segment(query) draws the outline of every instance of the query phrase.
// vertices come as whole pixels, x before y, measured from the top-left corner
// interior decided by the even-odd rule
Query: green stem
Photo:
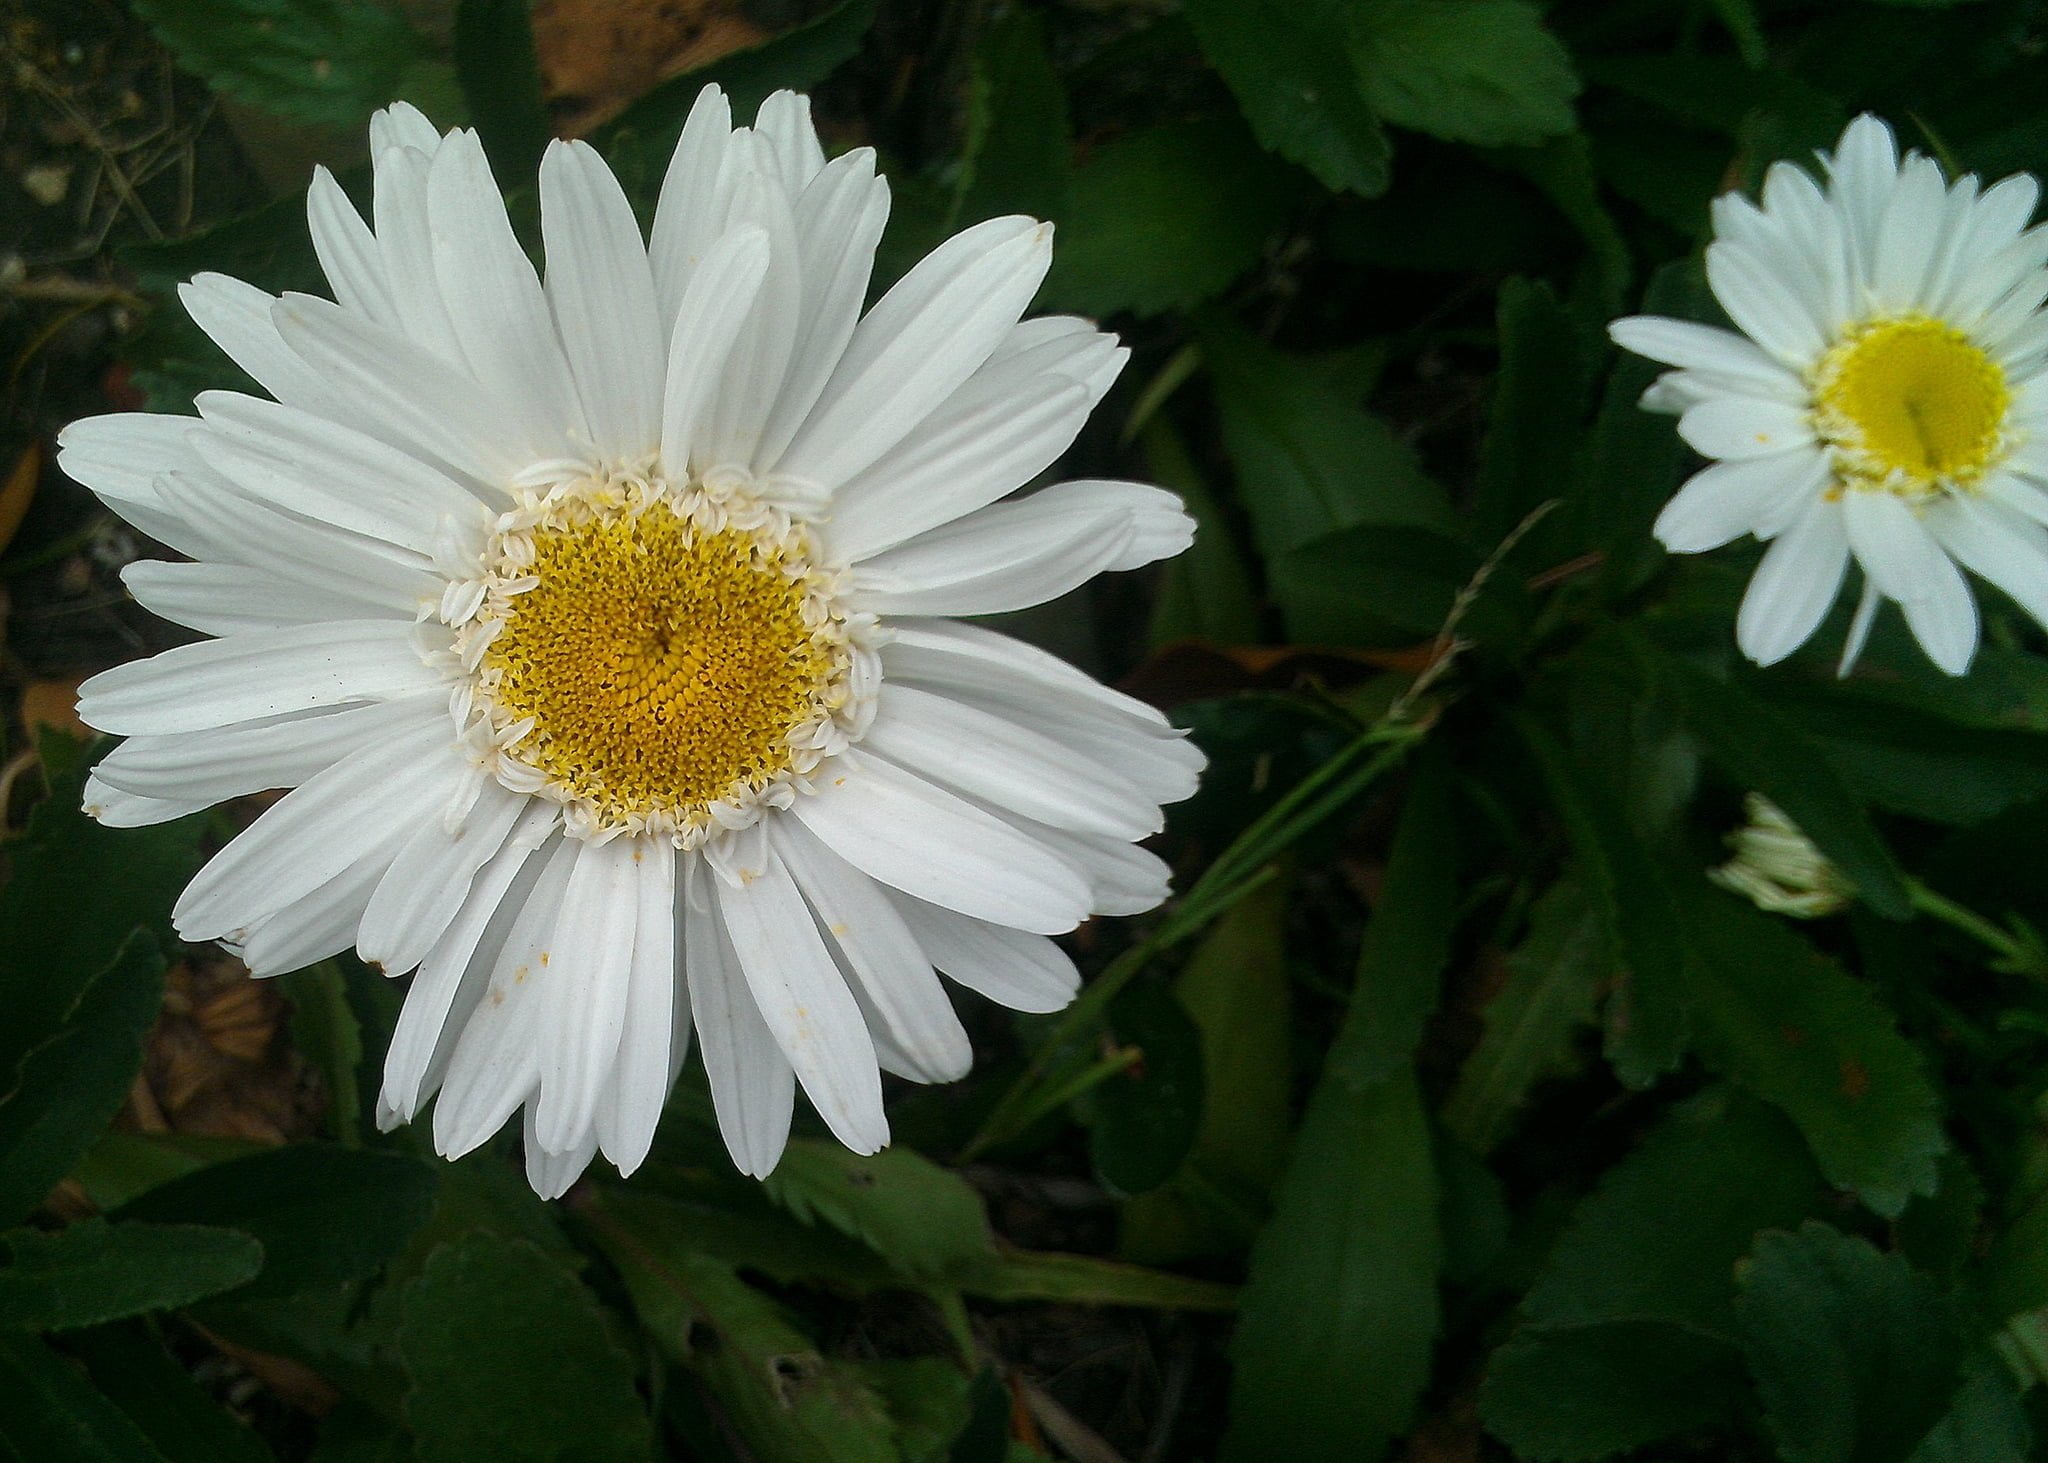
[[[2048,979],[2048,959],[2037,942],[2022,937],[1935,891],[1917,880],[1909,879],[1907,883],[1910,902],[1914,909],[1944,923],[1975,940],[1999,957],[1995,967],[2009,973],[2030,975],[2038,979]]]

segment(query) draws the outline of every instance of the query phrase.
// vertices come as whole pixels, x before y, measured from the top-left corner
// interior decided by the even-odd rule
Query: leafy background
[[[2032,931],[2048,919],[2048,670],[2039,635],[1988,590],[1988,643],[1966,681],[1941,679],[1887,620],[1853,679],[1832,678],[1840,616],[1807,655],[1760,674],[1732,655],[1730,621],[1754,548],[1667,561],[1647,526],[1688,465],[1669,423],[1634,407],[1650,371],[1604,346],[1603,322],[1635,307],[1711,318],[1698,267],[1708,200],[1875,109],[1955,171],[2048,170],[2048,20],[2037,1],[1531,0],[874,0],[604,6],[562,0],[21,0],[0,39],[11,86],[0,109],[0,568],[12,737],[0,776],[11,872],[0,896],[0,1305],[0,1454],[31,1460],[994,1460],[1779,1458],[1799,1463],[2024,1459],[2048,1420],[2048,961]],[[892,1093],[896,1147],[856,1159],[806,1122],[767,1184],[733,1174],[690,1070],[645,1171],[538,1203],[509,1141],[447,1166],[414,1130],[377,1136],[368,1109],[400,991],[347,959],[262,985],[167,929],[174,892],[253,803],[145,831],[103,831],[74,811],[90,748],[66,711],[75,677],[174,638],[122,599],[114,571],[148,549],[43,461],[62,421],[109,408],[175,409],[238,376],[175,307],[175,282],[217,268],[275,289],[317,287],[300,194],[315,159],[362,192],[364,119],[397,95],[480,130],[517,215],[531,221],[533,165],[552,132],[589,135],[645,207],[690,98],[710,78],[748,106],[779,85],[813,89],[829,144],[880,148],[896,195],[878,286],[956,226],[1009,210],[1056,219],[1059,257],[1040,306],[1103,316],[1136,352],[1066,473],[1148,476],[1182,491],[1204,528],[1195,549],[1152,577],[1097,586],[1011,626],[1170,708],[1211,754],[1212,772],[1160,841],[1183,891],[1163,912],[1075,935],[1091,984],[1061,1016],[1018,1019],[965,998],[980,1060],[965,1083]],[[1860,892],[1846,914],[1804,925],[1761,913],[1707,882],[1751,790],[1791,812]]]

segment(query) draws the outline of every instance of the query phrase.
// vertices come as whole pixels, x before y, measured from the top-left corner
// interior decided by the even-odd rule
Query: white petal
[[[1127,557],[1140,534],[1133,514],[1119,505],[1051,512],[1034,508],[1028,501],[995,505],[959,519],[863,562],[854,570],[851,603],[885,615],[977,615],[1007,612],[1042,603],[1076,588]]]
[[[221,274],[206,272],[179,287],[179,297],[193,321],[270,394],[282,401],[311,405],[321,399],[326,388],[316,364],[309,362],[281,335],[274,315],[277,299],[254,286]]]
[[[379,854],[388,859],[416,825],[423,809],[432,817],[447,805],[466,771],[453,750],[448,726],[428,724],[382,739],[343,758],[280,799],[215,856],[188,885],[174,907],[173,920],[184,939],[201,940],[226,937],[312,891],[361,859]]]
[[[825,166],[825,156],[812,121],[809,97],[786,89],[771,94],[758,109],[754,132],[767,144],[769,156],[789,198],[798,197]]]
[[[726,165],[733,133],[729,103],[715,83],[703,86],[686,120],[663,180],[651,233],[649,255],[659,298],[661,319],[673,324],[692,272],[727,224],[731,188],[737,183],[737,172]]]
[[[1873,303],[1891,311],[1912,308],[1923,302],[1928,275],[1941,242],[1946,188],[1940,167],[1930,159],[1918,156],[1907,159],[1880,219],[1870,282]]]
[[[1772,665],[1788,656],[1814,632],[1836,598],[1849,557],[1841,506],[1818,498],[1772,544],[1751,581],[1737,617],[1737,640],[1745,655],[1760,665]]]
[[[409,599],[379,604],[374,586],[360,599],[350,594],[347,582],[314,585],[238,564],[178,563],[140,559],[123,567],[121,579],[136,601],[155,615],[213,636],[332,620],[369,618],[381,611],[410,621],[414,603]]]
[[[121,510],[131,503],[157,505],[156,478],[167,470],[188,468],[196,463],[186,444],[186,437],[197,423],[195,418],[165,414],[134,412],[87,417],[70,422],[59,432],[57,465],[64,473]]]
[[[1712,290],[1736,325],[1770,355],[1795,370],[1804,369],[1826,345],[1814,308],[1787,282],[1749,250],[1727,241],[1716,241],[1707,249],[1707,271]]]
[[[413,343],[448,366],[459,366],[463,359],[439,285],[434,264],[433,222],[428,204],[428,177],[434,159],[427,151],[395,146],[373,155],[373,218],[379,257],[396,312],[398,329]]]
[[[1081,872],[1089,885],[1092,913],[1122,916],[1141,914],[1159,906],[1170,894],[1171,871],[1164,861],[1144,848],[1120,838],[1061,829],[1005,813],[1003,818]]]
[[[488,969],[487,981],[467,1013],[446,1064],[446,1074],[433,1116],[436,1147],[445,1157],[458,1158],[486,1141],[533,1092],[538,1081],[542,1018],[547,1004],[539,957],[554,934],[565,886],[575,863],[577,840],[557,839],[547,847],[538,875]]]
[[[740,855],[746,863],[736,884],[717,879],[707,881],[757,1008],[812,1103],[838,1140],[858,1153],[871,1153],[886,1145],[889,1138],[873,1044],[856,1003],[817,932],[797,886],[780,858],[762,836]]]
[[[999,819],[877,757],[858,758],[850,754],[833,764],[841,770],[816,795],[799,799],[791,811],[835,853],[880,882],[957,911],[1039,933],[1055,933],[1073,928],[1089,911],[1087,887],[1070,866]]]
[[[1703,401],[1687,409],[1679,423],[1680,436],[1701,455],[1722,459],[1737,460],[1762,457],[1813,446],[1814,438],[1805,413],[1787,404],[1746,397],[1724,397]]]
[[[588,450],[590,427],[538,276],[515,235],[476,133],[460,131],[452,133],[433,161],[426,202],[432,218],[432,260],[435,276],[461,356],[487,395],[503,407],[505,427],[534,461],[579,457]]]
[[[1744,534],[1755,532],[1759,523],[1781,512],[1788,499],[1808,500],[1825,479],[1826,460],[1816,453],[1784,453],[1761,458],[1713,463],[1691,477],[1658,515],[1653,533],[1670,553],[1695,553],[1717,548]]]
[[[337,300],[344,308],[392,329],[400,325],[374,235],[326,165],[316,165],[307,196],[308,226],[315,252]]]
[[[1081,703],[1118,722],[1128,721],[1172,737],[1180,737],[1157,708],[1104,685],[1083,671],[1040,648],[988,628],[946,620],[911,620],[891,622],[891,637],[881,653],[889,673],[949,689],[1020,693],[1028,701],[1043,696]]]
[[[1042,518],[1054,521],[1116,506],[1127,512],[1134,532],[1121,557],[1110,563],[1110,572],[1130,571],[1185,551],[1193,543],[1195,524],[1177,493],[1149,484],[1119,480],[1082,479],[1048,485],[1016,504],[1017,512],[1009,518],[1012,525]]]
[[[600,1095],[609,1080],[623,1034],[630,990],[638,890],[636,857],[643,852],[638,840],[622,836],[602,843],[579,842],[553,933],[542,950],[533,978],[543,987],[538,1093],[534,1103],[535,1130],[543,1147],[558,1151],[574,1144],[593,1126]]]
[[[687,474],[692,446],[722,379],[732,348],[748,318],[769,265],[769,240],[765,229],[744,225],[720,237],[710,248],[683,295],[670,343],[661,428],[661,457],[672,473]]]
[[[610,461],[633,460],[658,450],[665,346],[647,254],[628,200],[600,156],[585,143],[556,141],[550,144],[540,168],[542,228],[548,262],[546,290],[599,454]]]
[[[86,814],[106,826],[119,828],[152,826],[200,811],[211,805],[208,801],[185,798],[161,799],[139,796],[107,784],[94,774],[89,775],[82,795],[82,807]]]
[[[278,911],[252,924],[236,945],[252,977],[268,977],[298,970],[347,950],[353,943],[364,906],[385,868],[382,850],[359,860]]]
[[[1650,359],[1678,367],[1701,370],[1754,383],[1761,392],[1773,395],[1804,390],[1800,377],[1743,336],[1714,327],[1660,317],[1641,316],[1616,320],[1608,326],[1610,337],[1623,348]]]
[[[884,682],[877,713],[862,743],[898,763],[977,799],[1053,825],[1129,839],[1148,837],[1164,827],[1159,807],[1132,789],[1116,770],[1075,753],[1050,738],[990,712],[906,684]]]
[[[879,1043],[885,1039],[903,1061],[905,1075],[924,1082],[952,1081],[964,1076],[973,1061],[970,1041],[928,959],[889,897],[873,881],[833,854],[796,820],[783,818],[772,823],[771,840],[852,978],[854,991]]]
[[[79,714],[90,726],[119,735],[180,733],[350,701],[393,699],[446,686],[441,673],[424,665],[404,626],[391,621],[342,621],[270,631],[258,631],[173,648],[153,657],[121,665],[88,679],[80,688]]]
[[[1883,595],[1900,603],[1914,633],[1935,663],[1953,675],[1963,672],[1975,652],[1978,627],[1974,599],[1954,563],[1902,500],[1884,491],[1852,491],[1845,496],[1843,509],[1849,547]]]
[[[992,1001],[1022,1012],[1041,1014],[1064,1009],[1080,987],[1080,976],[1069,956],[1050,938],[969,917],[892,890],[889,895],[927,956],[952,979]]]
[[[1982,502],[1958,496],[1929,513],[1925,523],[1949,553],[1965,567],[2002,590],[2031,617],[2048,628],[2048,531],[1999,502]]]
[[[986,221],[947,240],[910,271],[860,322],[817,405],[777,466],[779,472],[830,488],[848,479],[910,433],[942,401],[984,363],[1027,306],[1050,262],[1051,227],[1016,217]]]
[[[643,840],[636,848],[633,863],[636,919],[624,1026],[615,1066],[596,1113],[596,1130],[602,1149],[623,1176],[640,1167],[650,1149],[674,1075],[680,1063],[674,1049],[688,1040],[687,1003],[678,1001],[677,941],[675,924],[676,852],[658,840]]]
[[[392,974],[414,968],[433,949],[460,913],[477,872],[501,851],[529,801],[485,777],[477,789],[475,802],[451,829],[447,817],[425,816],[394,857],[364,909],[357,946],[361,959]]]
[[[763,1020],[711,898],[710,877],[701,860],[693,856],[677,892],[677,919],[684,936],[688,994],[720,1130],[737,1166],[752,1177],[763,1178],[777,1165],[787,1140],[794,1099],[794,1072]]]
[[[523,1126],[526,1175],[530,1186],[541,1199],[554,1200],[566,1194],[587,1168],[595,1154],[597,1145],[594,1130],[588,1130],[562,1151],[550,1151],[539,1141],[533,1108],[528,1106]]]
[[[433,696],[296,716],[273,721],[248,722],[165,736],[135,736],[108,753],[96,767],[96,775],[123,791],[140,796],[169,799],[199,799],[202,806],[265,790],[298,786],[346,756],[412,729],[424,730],[446,714],[444,697]]]
[[[799,247],[787,195],[760,173],[758,164],[741,179],[733,197],[731,218],[735,226],[759,228],[768,240],[768,264],[746,318],[728,355],[692,445],[693,463],[701,472],[727,466],[748,467],[754,463],[765,420],[782,388],[794,352],[800,323],[803,286]],[[758,153],[766,146],[754,137],[735,138],[735,146],[748,146]]]

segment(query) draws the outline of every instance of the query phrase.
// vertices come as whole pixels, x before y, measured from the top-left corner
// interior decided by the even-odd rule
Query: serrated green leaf
[[[436,1169],[408,1155],[307,1143],[263,1152],[205,1168],[152,1188],[117,1212],[116,1218],[219,1226],[241,1230],[262,1242],[265,1260],[261,1275],[231,1298],[241,1303],[337,1285],[372,1274],[401,1250],[429,1214],[436,1186]]]
[[[49,1233],[24,1229],[0,1234],[0,1328],[51,1332],[93,1326],[146,1312],[178,1308],[249,1281],[261,1268],[264,1254],[257,1240],[230,1229],[138,1223],[109,1224],[102,1219],[86,1219]]]
[[[1573,129],[1572,103],[1580,87],[1568,51],[1545,27],[1540,10],[1522,0],[1371,0],[1350,10],[1351,48],[1365,98],[1386,121],[1450,140],[1489,146],[1525,146]]]
[[[370,0],[136,0],[135,9],[180,63],[214,89],[273,114],[298,121],[359,127],[374,110],[402,97],[425,105],[444,104],[453,90],[448,73],[428,56],[422,39],[396,9]]]
[[[2033,1429],[2011,1371],[1989,1350],[1965,1359],[1963,1380],[1946,1413],[1912,1452],[1906,1463],[2004,1463],[2033,1456]]]
[[[1797,1231],[1765,1234],[1742,1275],[1742,1295],[1737,1303],[1743,1346],[1772,1433],[1785,1463],[1891,1463],[1905,1458],[1942,1418],[1956,1389],[1962,1347],[1954,1308],[1930,1278],[1914,1271],[1901,1256],[1881,1254],[1866,1241],[1811,1221]]]
[[[164,960],[151,935],[137,930],[79,995],[55,1033],[28,1052],[13,1071],[9,1090],[0,1093],[0,1223],[14,1223],[33,1213],[124,1103],[142,1059],[143,1043],[162,1002]]]
[[[1722,1427],[1740,1418],[1744,1389],[1739,1357],[1726,1343],[1661,1322],[1626,1321],[1522,1328],[1489,1359],[1480,1398],[1480,1417],[1489,1432],[1530,1463],[1585,1463],[1700,1430]]]
[[[1608,1004],[1606,1053],[1623,1083],[1645,1087],[1680,1060],[1689,1028],[1687,953],[1678,936],[1678,923],[1671,886],[1629,826],[1607,782],[1587,774],[1544,727],[1525,715],[1515,721],[1574,850],[1595,913],[1605,922],[1612,947],[1622,963],[1622,982]]]
[[[1387,190],[1392,149],[1377,116],[1366,102],[1345,47],[1343,0],[1190,0],[1185,13],[1208,59],[1231,88],[1261,145],[1309,169],[1329,189],[1374,196]]]
[[[90,983],[120,955],[138,927],[169,945],[169,910],[180,888],[197,867],[200,819],[188,818],[144,829],[107,829],[82,812],[81,799],[90,757],[76,742],[48,732],[40,743],[50,792],[31,814],[27,835],[9,848],[10,875],[0,891],[0,1006],[8,1015],[0,1024],[0,1096],[13,1086],[16,1067],[30,1048],[54,1035]]]
[[[1535,903],[1526,935],[1506,960],[1507,980],[1486,1007],[1480,1041],[1467,1058],[1441,1115],[1446,1128],[1475,1152],[1486,1153],[1505,1136],[1534,1086],[1545,1077],[1569,1070],[1575,1065],[1574,1036],[1596,1020],[1599,994],[1611,978],[1615,960],[1606,922],[1595,912],[1581,882],[1569,876],[1552,885]]]
[[[1165,125],[1128,134],[1091,150],[1071,175],[1066,213],[1059,218],[1054,260],[1040,297],[1040,307],[1097,315],[1128,311],[1142,315],[1192,307],[1216,295],[1258,260],[1268,238],[1284,221],[1293,190],[1287,177],[1272,168],[1234,118]]]
[[[541,155],[552,135],[533,38],[530,0],[459,0],[455,13],[454,68],[470,116],[502,188],[514,188],[535,178]]]
[[[943,1280],[994,1254],[994,1244],[979,1197],[963,1180],[906,1147],[891,1147],[873,1155],[859,1156],[830,1141],[798,1139],[791,1141],[775,1171],[763,1182],[764,1191],[777,1203],[808,1223],[824,1224],[862,1241],[908,1278]]]
[[[1327,1077],[1319,1085],[1295,1139],[1270,1220],[1253,1249],[1232,1350],[1235,1372],[1222,1457],[1226,1460],[1284,1457],[1373,1459],[1406,1427],[1427,1376],[1438,1322],[1438,1188],[1427,1127],[1412,1069],[1405,1068],[1361,1090],[1343,1078]]]
[[[78,1367],[34,1337],[0,1335],[0,1394],[7,1402],[0,1410],[0,1456],[26,1463],[163,1463],[163,1458],[140,1429],[94,1387]]]
[[[597,1241],[616,1268],[645,1330],[672,1362],[693,1374],[711,1395],[743,1442],[759,1457],[823,1463],[896,1463],[895,1427],[876,1392],[852,1369],[826,1358],[773,1301],[741,1280],[730,1267],[699,1252],[685,1217],[663,1206],[630,1202],[633,1196],[623,1192],[585,1198],[582,1208]]]
[[[529,1243],[477,1234],[436,1251],[405,1296],[398,1343],[412,1387],[405,1402],[421,1463],[460,1463],[480,1457],[553,1463],[561,1459],[645,1461],[652,1451],[652,1431],[633,1383],[633,1362],[608,1333],[604,1315],[590,1292],[543,1251]]]
[[[1700,1055],[1709,1065],[1785,1112],[1802,1132],[1828,1180],[1853,1191],[1876,1212],[1895,1218],[1913,1195],[1934,1192],[1938,1159],[1948,1146],[1941,1125],[1941,1103],[1918,1055],[1899,1033],[1894,1019],[1870,991],[1797,936],[1735,898],[1703,885],[1683,902],[1684,927],[1695,955],[1694,1009]]]
[[[1435,532],[1403,525],[1368,522],[1337,529],[1268,559],[1274,597],[1283,607],[1286,637],[1295,643],[1344,646],[1405,645],[1432,636],[1444,625],[1461,587],[1470,582],[1482,559],[1471,547]],[[1494,612],[1495,598],[1490,596],[1475,604],[1464,625],[1474,638],[1490,644],[1508,629]]]
[[[145,1323],[128,1323],[73,1333],[63,1338],[67,1350],[84,1363],[96,1388],[142,1430],[165,1463],[270,1463],[275,1457],[255,1431],[206,1393]]]
[[[1721,1090],[1682,1108],[1608,1174],[1579,1206],[1522,1305],[1523,1323],[1489,1362],[1478,1408],[1488,1429],[1522,1456],[1548,1463],[1577,1463],[1741,1417],[1746,1400],[1733,1309],[1736,1266],[1761,1230],[1796,1223],[1823,1203],[1823,1187],[1795,1132],[1767,1108]]]

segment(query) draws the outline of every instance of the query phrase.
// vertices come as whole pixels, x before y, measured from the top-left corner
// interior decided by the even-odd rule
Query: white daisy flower
[[[601,157],[582,143],[552,144],[539,170],[545,280],[522,253],[474,132],[443,133],[402,104],[372,120],[376,205],[368,225],[323,170],[309,193],[310,226],[334,301],[200,275],[181,292],[191,314],[275,399],[207,392],[195,417],[124,413],[72,424],[61,464],[131,522],[194,560],[130,565],[127,585],[154,612],[215,637],[92,677],[80,692],[84,720],[128,739],[97,766],[88,809],[112,825],[145,825],[265,788],[292,788],[197,875],[174,911],[184,938],[228,941],[258,975],[288,971],[347,948],[412,981],[387,1059],[380,1112],[395,1125],[433,1098],[435,1143],[450,1158],[476,1148],[523,1106],[529,1174],[542,1194],[560,1194],[600,1150],[624,1173],[641,1163],[694,1028],[725,1140],[741,1169],[762,1176],[779,1160],[798,1084],[841,1142],[867,1153],[888,1142],[878,1068],[930,1083],[964,1074],[970,1045],[937,973],[1020,1011],[1063,1007],[1079,977],[1051,936],[1096,913],[1138,913],[1168,893],[1165,865],[1137,846],[1194,787],[1202,756],[1154,710],[1009,637],[950,619],[1014,610],[1182,550],[1193,526],[1171,493],[1131,482],[1074,481],[1001,502],[1064,452],[1128,353],[1080,318],[1019,319],[1049,264],[1049,225],[997,218],[953,236],[862,315],[889,194],[866,148],[827,162],[801,96],[777,93],[747,130],[712,87],[692,111],[663,184],[649,242]]]
[[[1734,193],[1715,199],[1706,273],[1716,296],[1742,334],[1654,316],[1616,320],[1610,333],[1623,348],[1679,368],[1655,382],[1643,404],[1680,415],[1679,434],[1713,463],[1687,481],[1656,521],[1655,534],[1671,552],[1702,552],[1749,533],[1771,542],[1738,613],[1737,642],[1754,662],[1774,664],[1806,641],[1834,603],[1852,556],[1862,571],[1862,589],[1841,666],[1853,664],[1881,600],[1895,601],[1930,659],[1952,675],[1966,671],[1978,641],[1978,611],[1963,568],[1999,587],[2036,620],[2048,623],[2048,318],[2048,229],[2028,228],[2039,187],[2021,174],[1982,191],[1973,175],[1948,185],[1935,161],[1910,151],[1901,160],[1890,127],[1868,114],[1851,122],[1832,155],[1821,154],[1825,183],[1784,162],[1769,170],[1759,206]]]

